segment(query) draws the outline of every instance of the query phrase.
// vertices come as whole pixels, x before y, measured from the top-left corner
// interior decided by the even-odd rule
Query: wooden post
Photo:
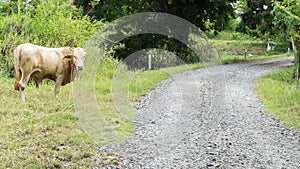
[[[296,78],[298,83],[299,89],[300,91],[300,64],[299,66],[300,62],[300,44],[298,40],[294,40],[292,36],[292,44],[294,57],[295,63],[295,78]]]
[[[152,69],[151,65],[152,67],[151,62],[151,54],[148,54],[148,70],[151,70]]]
[[[246,61],[247,52],[248,52],[245,48],[244,50],[244,58]]]

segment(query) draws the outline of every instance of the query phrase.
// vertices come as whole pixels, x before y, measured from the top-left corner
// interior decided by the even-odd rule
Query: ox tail
[[[21,73],[19,59],[20,61],[20,52],[21,52],[19,47],[17,47],[14,51],[14,62],[15,72],[15,76],[16,80],[15,78],[14,88],[15,90],[19,90],[19,84]]]

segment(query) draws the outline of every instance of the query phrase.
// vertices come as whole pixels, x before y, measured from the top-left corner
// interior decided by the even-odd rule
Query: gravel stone
[[[177,74],[162,82],[142,100],[138,104],[138,108],[134,122],[135,130],[131,137],[119,144],[108,144],[98,148],[100,154],[110,154],[109,158],[103,159],[99,157],[95,159],[95,168],[129,168],[136,169],[141,168],[145,169],[168,168],[260,168],[268,169],[279,168],[300,169],[300,132],[282,125],[280,121],[268,114],[255,92],[255,86],[259,77],[274,70],[288,66],[292,64],[292,57],[281,58],[226,65],[220,65]]]

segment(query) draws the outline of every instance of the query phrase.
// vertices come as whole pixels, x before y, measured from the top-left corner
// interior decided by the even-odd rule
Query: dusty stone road
[[[208,168],[287,168],[296,169],[300,168],[300,133],[282,125],[279,121],[273,118],[264,110],[264,106],[255,93],[254,87],[258,78],[264,74],[291,64],[292,57],[281,58],[228,65],[220,65],[182,73],[174,76],[158,85],[156,89],[150,92],[141,102],[134,121],[135,131],[130,138],[118,145],[108,144],[98,148],[101,153],[112,155],[111,160],[116,164],[107,164],[104,160],[98,159],[95,167],[112,168]]]

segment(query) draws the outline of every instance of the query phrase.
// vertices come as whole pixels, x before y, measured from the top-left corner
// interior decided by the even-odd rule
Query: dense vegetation
[[[39,45],[51,47],[66,46],[76,47],[77,46],[82,46],[85,40],[89,39],[99,28],[101,25],[101,21],[90,22],[90,17],[82,15],[81,11],[71,4],[70,1],[54,0],[52,1],[32,1],[32,3],[27,3],[23,1],[9,3],[1,2],[1,7],[2,13],[0,13],[0,47],[1,53],[0,64],[0,70],[5,71],[9,73],[13,73],[13,51],[16,46],[22,43],[33,43]]]

